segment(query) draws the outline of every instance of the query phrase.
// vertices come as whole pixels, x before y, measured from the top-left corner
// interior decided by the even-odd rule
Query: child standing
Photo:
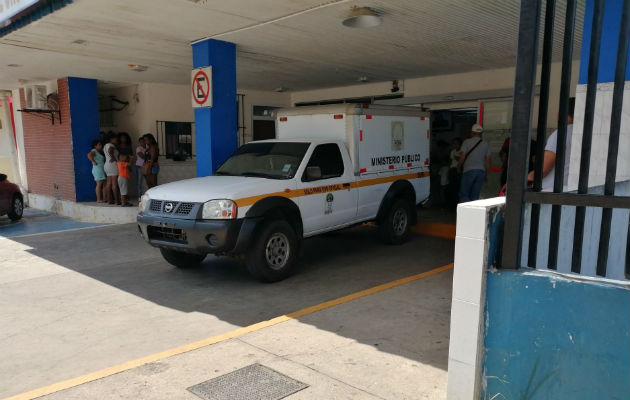
[[[120,154],[119,159],[117,163],[118,171],[118,186],[120,191],[122,203],[121,207],[129,207],[133,205],[128,202],[128,184],[130,177],[130,170],[131,164],[129,155],[125,154]]]
[[[103,145],[100,140],[94,140],[92,143],[92,150],[86,155],[93,165],[92,170],[93,177],[96,183],[96,188],[95,190],[98,203],[103,203],[102,195],[103,187],[106,177],[104,167],[105,158],[102,152],[103,148]]]

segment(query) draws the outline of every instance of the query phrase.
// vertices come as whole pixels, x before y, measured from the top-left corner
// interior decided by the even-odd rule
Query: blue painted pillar
[[[613,82],[615,69],[620,30],[620,17],[623,4],[623,0],[605,0],[599,65],[598,72],[598,83]],[[587,82],[590,42],[592,31],[592,25],[594,4],[595,0],[587,0],[584,21],[582,44],[580,56],[581,58],[579,80],[579,84],[586,84]],[[630,67],[626,67],[626,81],[630,81]],[[628,65],[630,65],[630,53],[628,59]]]
[[[212,107],[195,109],[196,160],[197,164],[197,176],[210,176],[222,162],[235,151],[238,145],[237,124],[236,69],[236,46],[232,43],[210,39],[192,45],[193,55],[193,68],[212,66]]]
[[[99,138],[99,115],[97,85],[96,79],[89,79],[68,77],[68,91],[70,114],[70,121],[62,121],[62,123],[69,123],[71,131],[76,201],[81,202],[96,200],[94,179],[92,173],[92,165],[86,156],[91,149],[91,141]]]

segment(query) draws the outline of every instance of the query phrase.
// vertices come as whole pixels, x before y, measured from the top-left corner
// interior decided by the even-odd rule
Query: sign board
[[[193,108],[212,107],[212,66],[194,69],[191,71],[191,79],[192,83],[191,87],[192,93],[192,104]]]
[[[23,11],[34,4],[38,3],[39,0],[0,0],[0,27],[8,25],[7,21],[19,13]]]

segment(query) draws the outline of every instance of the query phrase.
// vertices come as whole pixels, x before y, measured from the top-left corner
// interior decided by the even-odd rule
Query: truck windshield
[[[263,142],[261,143],[250,143],[242,146],[216,170],[215,175],[244,176],[250,176],[277,179],[289,179],[293,178],[310,144],[311,143],[271,142]]]

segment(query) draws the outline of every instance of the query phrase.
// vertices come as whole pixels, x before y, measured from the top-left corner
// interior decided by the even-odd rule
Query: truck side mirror
[[[318,166],[308,166],[306,170],[306,175],[307,181],[312,181],[321,179],[322,174],[321,172],[321,168]]]

